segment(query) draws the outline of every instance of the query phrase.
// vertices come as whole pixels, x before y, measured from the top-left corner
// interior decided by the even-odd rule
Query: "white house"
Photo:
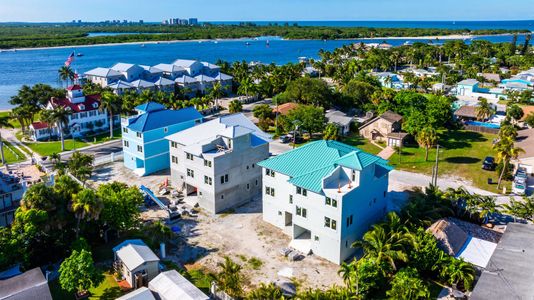
[[[311,252],[332,262],[339,264],[353,255],[355,251],[351,246],[353,242],[358,241],[369,228],[386,214],[387,208],[388,175],[392,168],[383,159],[339,142],[322,140],[310,143],[257,164],[263,168],[263,219],[288,233],[292,239],[290,246],[306,254]]]
[[[172,184],[196,199],[200,206],[210,212],[217,213],[247,202],[261,194],[261,170],[255,164],[269,157],[269,148],[270,136],[259,129],[244,114],[234,114],[221,117],[174,134],[167,137],[170,142],[170,155],[171,177]]]

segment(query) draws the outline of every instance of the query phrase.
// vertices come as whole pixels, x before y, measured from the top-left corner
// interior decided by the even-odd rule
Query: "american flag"
[[[74,55],[75,55],[73,51],[69,56],[65,62],[65,66],[69,67],[73,61],[74,59]]]

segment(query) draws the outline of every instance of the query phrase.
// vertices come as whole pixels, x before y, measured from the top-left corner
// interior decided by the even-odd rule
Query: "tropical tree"
[[[70,79],[73,83],[74,82],[75,74],[72,69],[68,66],[62,66],[58,71],[59,78],[63,81],[66,82],[67,87]]]
[[[69,110],[68,110],[64,107],[60,106],[60,107],[55,108],[52,113],[52,119],[58,128],[59,134],[60,134],[61,146],[61,150],[65,152],[65,147],[64,134],[67,126],[69,122],[69,116],[73,113]]]
[[[443,280],[454,287],[465,290],[470,290],[474,281],[475,277],[475,270],[472,264],[466,262],[462,259],[453,258],[443,253],[444,254],[443,258],[445,262],[438,263],[442,269],[440,274]]]
[[[519,155],[525,151],[521,148],[514,146],[514,139],[509,136],[505,137],[501,137],[499,141],[493,146],[494,149],[497,153],[497,162],[503,164],[503,169],[502,167],[501,173],[499,177],[497,189],[500,189],[503,176],[511,159],[516,159]]]
[[[478,105],[476,108],[476,116],[478,120],[485,120],[491,116],[494,112],[493,108],[486,98],[481,97],[480,96]]]
[[[534,197],[528,197],[524,196],[522,200],[517,200],[511,197],[508,203],[502,205],[503,209],[503,212],[511,215],[515,218],[520,218],[532,222],[534,221]]]
[[[225,94],[225,92],[221,83],[217,81],[217,82],[214,83],[209,93],[209,97],[215,100],[215,106],[218,107],[219,107],[219,105],[218,100],[224,96]]]
[[[104,278],[100,272],[95,268],[91,252],[84,250],[79,251],[73,250],[70,256],[61,263],[59,270],[59,283],[63,289],[71,293],[76,293],[80,294],[87,291],[92,287],[98,286]]]
[[[336,140],[340,137],[338,135],[339,131],[339,127],[335,124],[333,123],[329,123],[325,128],[324,132],[323,133],[323,139],[326,140]]]
[[[428,158],[429,148],[436,144],[437,140],[437,134],[435,130],[433,128],[429,127],[424,127],[422,130],[417,133],[416,139],[420,147],[425,147],[425,161],[428,161]]]
[[[170,228],[166,226],[163,222],[159,221],[157,221],[153,223],[146,226],[144,230],[148,237],[150,237],[152,245],[169,240],[173,235],[173,234]]]
[[[264,283],[260,283],[260,286],[257,288],[248,293],[245,299],[253,300],[262,299],[269,299],[273,300],[280,299],[285,299],[283,295],[283,293],[279,287],[278,287],[273,283],[266,284]]]
[[[1,160],[2,164],[5,164],[5,159],[3,145],[4,145],[1,134],[1,129],[6,127],[13,128],[13,124],[12,126],[9,122],[9,117],[0,117],[0,146]]]
[[[416,269],[408,267],[400,270],[396,273],[391,282],[391,289],[386,292],[386,295],[391,299],[403,299],[408,300],[427,299],[431,296],[428,288],[420,277]]]
[[[95,193],[92,189],[83,189],[72,197],[71,208],[77,220],[76,231],[76,238],[80,237],[79,236],[80,222],[82,220],[88,221],[89,220],[98,220],[98,219],[103,208],[103,204],[101,200]]]
[[[241,112],[243,110],[243,106],[241,102],[238,100],[232,100],[229,104],[229,111],[230,113],[234,113]]]
[[[114,128],[113,120],[114,114],[119,112],[120,110],[120,100],[119,96],[111,92],[104,92],[101,97],[101,101],[100,105],[99,110],[103,112],[106,111],[109,117],[110,137],[112,140],[113,136],[113,126]]]
[[[117,182],[113,182],[100,185],[97,190],[97,195],[102,201],[104,206],[99,219],[101,223],[109,229],[119,231],[124,231],[133,227],[138,224],[140,212],[138,208],[143,202],[143,196],[137,187],[133,186],[130,187],[123,183]],[[105,236],[107,239],[107,229],[105,232]]]
[[[232,261],[229,257],[225,257],[224,262],[220,262],[216,265],[222,270],[218,273],[217,278],[218,283],[221,288],[232,297],[240,297],[243,293],[243,288],[242,286],[243,282],[243,278],[241,272],[242,266]]]
[[[92,174],[93,168],[94,156],[77,151],[72,154],[71,158],[67,161],[67,170],[74,176],[83,182],[84,184],[87,179],[89,179]]]

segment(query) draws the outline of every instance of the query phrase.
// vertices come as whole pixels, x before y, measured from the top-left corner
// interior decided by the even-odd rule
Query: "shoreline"
[[[44,47],[22,48],[4,49],[0,49],[0,52],[8,52],[27,51],[36,50],[59,49],[69,49],[95,47],[116,46],[123,45],[162,44],[183,43],[190,42],[195,43],[199,43],[220,41],[224,42],[229,41],[248,41],[253,40],[258,37],[245,37],[241,38],[210,39],[173,40],[149,41],[114,43],[94,44],[82,45],[60,46]],[[392,37],[371,37],[365,38],[343,39],[336,39],[334,40],[341,41],[380,40],[401,40],[405,39],[410,40],[463,40],[489,36],[501,36],[512,35],[512,33],[502,33],[504,34],[482,35],[464,35],[460,34],[448,35],[421,36],[409,37],[396,36]],[[284,41],[301,41],[306,40],[310,41],[318,39],[288,39],[280,38]]]

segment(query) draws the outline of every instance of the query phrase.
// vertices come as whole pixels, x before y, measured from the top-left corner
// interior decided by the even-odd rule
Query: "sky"
[[[110,19],[145,20],[144,22],[159,21],[173,17],[178,18],[196,17],[201,21],[269,21],[338,20],[409,20],[413,21],[426,20],[434,21],[441,20],[534,20],[534,0],[364,0],[194,0],[56,0],[0,0],[0,22],[58,22],[75,20],[98,21]]]

